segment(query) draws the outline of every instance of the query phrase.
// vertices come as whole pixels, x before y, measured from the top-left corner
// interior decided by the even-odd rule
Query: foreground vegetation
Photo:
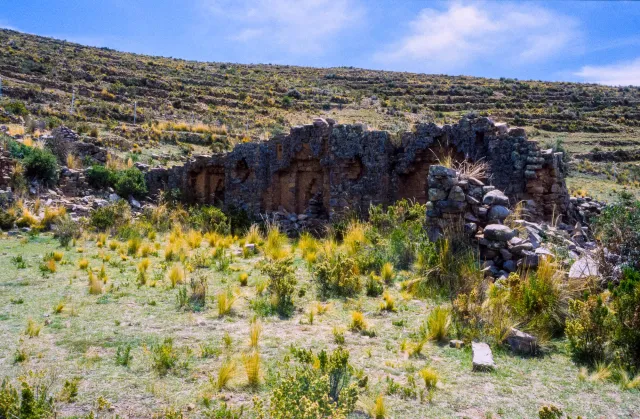
[[[53,416],[96,417],[299,417],[345,417],[358,412],[373,417],[533,417],[561,411],[573,417],[615,417],[631,415],[640,409],[638,310],[640,305],[638,202],[628,201],[610,207],[595,228],[601,240],[624,259],[621,283],[602,286],[589,278],[567,281],[561,257],[545,259],[537,271],[512,274],[507,280],[494,283],[485,278],[472,246],[454,230],[436,244],[426,239],[423,227],[424,207],[402,201],[388,210],[372,207],[367,222],[349,219],[334,224],[325,238],[287,239],[275,225],[248,225],[242,217],[227,216],[211,206],[187,209],[165,203],[133,220],[124,201],[94,212],[81,227],[68,228],[64,211],[18,205],[8,211],[33,229],[29,233],[1,238],[0,325],[5,344],[0,349],[0,362],[5,380],[0,388],[0,417],[40,418]],[[472,372],[470,346],[458,349],[445,344],[452,338],[490,342],[498,367],[491,373]],[[540,355],[526,358],[512,353],[504,342],[512,326],[534,333],[542,342]]]

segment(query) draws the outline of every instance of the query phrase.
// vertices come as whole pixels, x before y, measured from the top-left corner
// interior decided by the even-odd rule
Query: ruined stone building
[[[402,133],[395,143],[388,132],[367,130],[362,124],[345,125],[318,118],[311,124],[292,128],[288,136],[283,135],[266,142],[240,144],[228,153],[195,157],[183,166],[151,169],[147,174],[147,182],[151,193],[178,188],[187,202],[212,204],[227,207],[241,208],[254,215],[276,211],[330,217],[348,210],[366,212],[371,204],[389,204],[403,198],[412,199],[424,204],[428,199],[427,180],[430,166],[450,157],[454,160],[485,161],[490,175],[484,181],[504,191],[513,204],[521,200],[529,200],[539,217],[549,218],[552,214],[565,212],[569,205],[561,153],[541,149],[535,141],[528,140],[522,128],[509,128],[504,124],[496,124],[486,117],[469,116],[452,125],[417,124],[413,131]]]

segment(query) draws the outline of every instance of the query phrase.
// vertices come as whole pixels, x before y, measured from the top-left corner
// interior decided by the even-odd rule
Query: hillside
[[[409,129],[416,122],[432,121],[441,124],[457,121],[462,114],[472,111],[515,125],[527,127],[530,136],[580,154],[582,163],[574,165],[574,190],[589,184],[597,194],[610,192],[618,184],[636,192],[640,175],[637,165],[640,132],[640,87],[610,87],[592,84],[560,83],[377,71],[353,68],[315,68],[275,65],[249,65],[226,63],[208,63],[124,53],[104,48],[96,48],[0,29],[0,75],[3,79],[3,98],[24,101],[32,120],[43,120],[50,127],[63,122],[82,133],[99,137],[108,145],[116,145],[124,152],[138,152],[152,164],[154,159],[164,163],[193,153],[227,149],[235,142],[269,138],[297,124],[307,123],[315,116],[331,117],[343,123],[364,122],[371,128],[399,132]],[[74,114],[69,113],[74,88],[76,92]],[[133,127],[134,102],[137,102],[137,126]],[[155,153],[144,151],[153,146]]]

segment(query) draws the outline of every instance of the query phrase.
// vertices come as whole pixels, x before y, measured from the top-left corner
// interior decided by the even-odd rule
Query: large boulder
[[[488,219],[492,221],[504,221],[511,213],[511,211],[506,207],[502,205],[493,205],[490,209],[488,213]]]
[[[484,237],[489,240],[504,242],[508,241],[517,235],[517,231],[508,227],[504,225],[498,224],[490,224],[485,227],[484,232]]]
[[[526,355],[536,355],[538,352],[538,347],[537,338],[534,336],[523,332],[515,328],[511,328],[510,334],[507,339],[507,343],[514,352]]]
[[[488,205],[498,205],[509,206],[509,199],[501,190],[494,189],[484,195],[483,200],[483,204]]]

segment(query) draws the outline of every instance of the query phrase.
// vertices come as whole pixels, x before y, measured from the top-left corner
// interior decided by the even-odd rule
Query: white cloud
[[[227,39],[239,42],[255,42],[266,43],[283,49],[287,52],[317,54],[342,31],[357,23],[363,14],[363,9],[354,0],[210,0],[203,0],[207,10],[218,18],[223,18],[237,26],[234,34],[227,35]]]
[[[585,66],[579,71],[574,74],[587,82],[592,82],[606,85],[619,86],[626,86],[631,85],[640,86],[640,57],[632,61],[600,66]]]
[[[539,62],[568,49],[579,37],[578,25],[574,20],[538,6],[526,3],[517,5],[503,2],[491,3],[469,3],[455,2],[448,5],[446,10],[424,8],[415,19],[409,23],[409,31],[400,41],[377,53],[374,58],[379,62],[389,65],[434,72],[464,70],[469,64],[482,63],[486,65],[519,64],[524,65]]]

